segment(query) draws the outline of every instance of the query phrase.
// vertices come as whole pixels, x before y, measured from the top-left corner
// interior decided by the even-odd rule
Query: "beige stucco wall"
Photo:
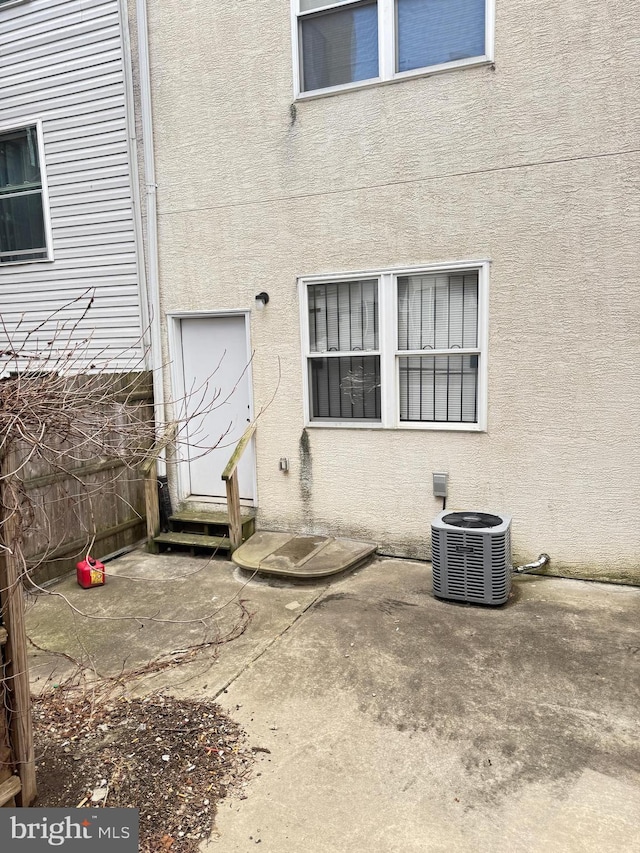
[[[388,553],[427,557],[430,519],[441,508],[430,492],[432,471],[450,472],[450,507],[512,512],[515,558],[530,559],[547,550],[555,571],[640,579],[640,362],[638,272],[640,258],[639,27],[632,0],[610,6],[593,0],[498,2],[495,64],[293,103],[289,4],[222,0],[214,4],[160,0],[149,5],[158,187],[162,311],[250,309],[259,290],[270,292],[268,309],[252,316],[253,375],[256,410],[272,398],[281,364],[282,379],[274,400],[260,420],[257,441],[259,525],[271,529],[329,531],[375,540]],[[310,428],[304,433],[297,276],[472,259],[491,258],[489,325],[489,404],[486,434]],[[277,470],[282,456],[290,458],[289,474]]]

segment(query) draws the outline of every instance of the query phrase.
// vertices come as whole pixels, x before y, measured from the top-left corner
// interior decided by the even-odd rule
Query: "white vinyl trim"
[[[388,14],[385,8],[385,0],[377,0],[380,4],[378,8],[378,28],[379,54],[378,58],[379,70],[379,76],[382,81],[393,79],[395,74],[395,61],[397,44],[396,35],[396,21],[395,8],[392,8],[392,14]],[[395,0],[391,0],[391,6],[395,6]]]
[[[495,0],[487,0],[485,11],[485,55],[488,62],[494,63],[495,38]]]
[[[495,0],[485,0],[485,51],[483,55],[400,72],[396,71],[397,38],[396,33],[396,0],[377,0],[378,14],[378,65],[379,73],[377,77],[326,88],[302,91],[302,58],[300,44],[300,21],[307,16],[356,4],[358,0],[348,0],[332,2],[312,10],[300,11],[300,0],[291,0],[291,18],[294,100],[310,100],[332,95],[341,92],[392,83],[407,79],[430,76],[459,69],[491,65],[494,61],[495,35]]]
[[[146,368],[153,371],[155,366],[153,355],[153,336],[151,332],[151,316],[144,255],[144,243],[138,162],[138,153],[135,123],[135,99],[133,79],[133,65],[129,27],[128,0],[120,0],[120,22],[123,56],[123,73],[125,88],[125,105],[127,136],[127,156],[129,164],[133,214],[133,223],[138,285],[139,290],[141,330]],[[156,429],[161,430],[165,416],[163,411],[163,418],[156,421]],[[164,454],[157,469],[163,474]],[[156,399],[157,387],[159,381],[154,384],[154,400]],[[161,354],[157,361],[161,363]]]
[[[357,429],[392,429],[485,432],[487,427],[488,387],[488,326],[489,272],[490,262],[487,258],[381,270],[373,269],[326,275],[303,275],[298,278],[299,305],[302,352],[302,378],[304,423],[306,427]],[[477,383],[477,419],[476,423],[444,422],[401,422],[399,414],[399,388],[398,373],[399,355],[412,355],[413,351],[399,352],[397,348],[397,281],[399,277],[421,273],[452,272],[458,270],[477,270],[478,276],[478,347],[455,350],[456,354],[479,354],[479,365]],[[380,355],[381,409],[381,421],[349,419],[340,420],[311,418],[309,364],[313,357],[341,356],[346,353],[310,353],[307,295],[308,286],[313,284],[352,281],[362,278],[376,278],[378,282],[378,297],[380,330],[379,351],[367,351],[367,355]],[[450,354],[452,350],[429,350],[428,355]],[[364,354],[360,350],[353,355]]]

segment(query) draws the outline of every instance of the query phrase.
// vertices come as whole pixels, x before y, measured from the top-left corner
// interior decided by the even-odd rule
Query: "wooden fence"
[[[2,668],[0,722],[0,805],[30,805],[36,795],[36,785],[22,582],[28,577],[38,585],[67,573],[90,551],[94,557],[101,558],[146,538],[145,481],[138,469],[144,453],[153,443],[153,407],[151,375],[144,373],[72,378],[76,391],[84,383],[103,407],[97,406],[86,434],[105,425],[98,439],[82,441],[75,434],[50,436],[42,452],[36,452],[17,437],[6,443],[2,466],[0,534],[4,548],[0,561],[0,635],[0,651]],[[95,393],[97,382],[102,382],[109,393]]]
[[[24,533],[23,549],[32,578],[39,584],[61,576],[74,569],[76,562],[84,557],[90,544],[92,555],[99,558],[136,543],[146,536],[144,480],[126,453],[127,423],[147,423],[150,443],[153,432],[153,399],[150,373],[143,373],[132,378],[131,374],[110,375],[100,378],[111,386],[109,395],[111,402],[106,410],[98,415],[114,425],[113,445],[119,449],[117,453],[95,451],[90,442],[86,447],[66,446],[64,438],[58,441],[57,452],[62,451],[66,457],[64,465],[60,465],[58,457],[52,462],[45,454],[32,457],[21,474],[22,484],[28,498],[29,518]],[[138,452],[143,428],[136,427],[131,433],[136,445],[132,452]]]

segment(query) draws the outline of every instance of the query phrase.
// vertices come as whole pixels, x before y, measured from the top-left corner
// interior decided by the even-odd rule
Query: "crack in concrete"
[[[214,702],[234,683],[278,641],[296,625],[299,621],[319,600],[327,591],[331,588],[332,584],[327,584],[318,593],[296,616],[287,626],[274,637],[233,675],[224,684],[213,697]]]

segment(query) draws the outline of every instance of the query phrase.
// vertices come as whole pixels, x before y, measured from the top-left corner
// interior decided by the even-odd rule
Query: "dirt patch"
[[[140,810],[140,853],[193,853],[213,829],[217,803],[232,789],[239,792],[253,765],[253,754],[246,744],[243,731],[214,703],[176,699],[158,695],[142,699],[118,698],[100,702],[86,698],[75,699],[53,692],[34,700],[34,719],[39,797],[35,805],[39,807],[134,807]]]

